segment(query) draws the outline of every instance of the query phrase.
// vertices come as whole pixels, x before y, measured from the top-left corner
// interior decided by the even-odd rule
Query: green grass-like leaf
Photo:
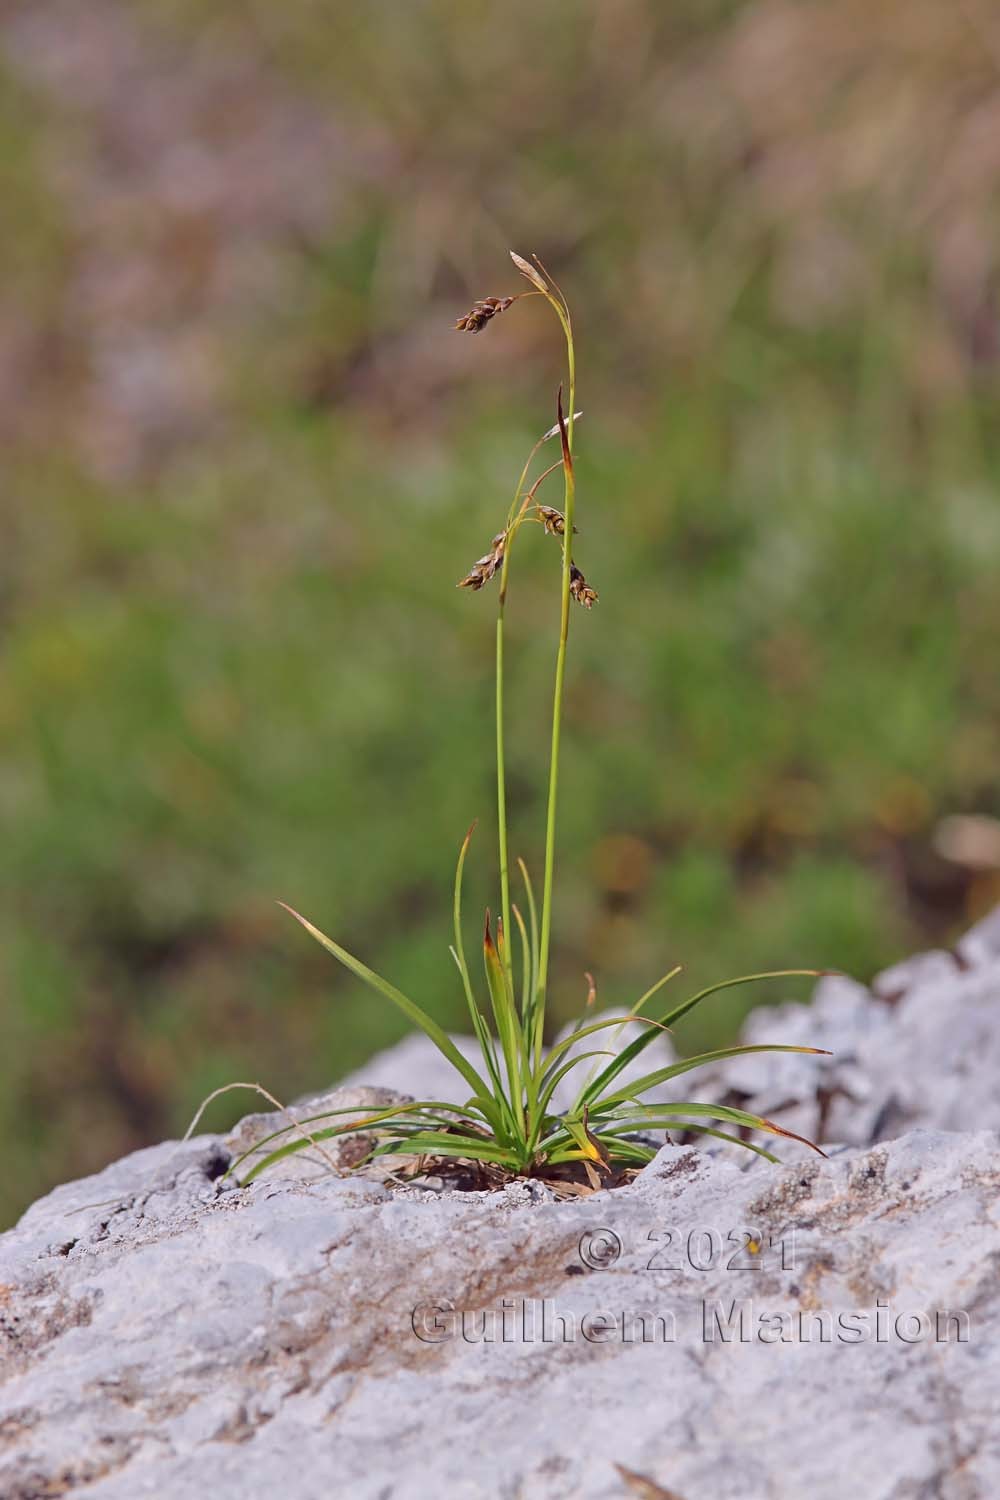
[[[817,1152],[820,1148],[775,1122],[731,1106],[693,1101],[643,1102],[642,1094],[698,1067],[758,1051],[820,1055],[821,1049],[795,1045],[763,1044],[729,1047],[678,1060],[615,1089],[609,1086],[668,1024],[717,991],[758,980],[815,972],[798,970],[745,976],[706,988],[654,1021],[633,1011],[580,1026],[534,1063],[534,1032],[538,1019],[530,1007],[516,1004],[502,952],[494,938],[488,913],[484,927],[484,966],[506,1077],[497,1064],[493,1041],[475,999],[461,941],[461,878],[471,830],[460,852],[455,889],[455,956],[486,1062],[489,1083],[475,1070],[440,1026],[418,1005],[293,910],[286,908],[337,959],[415,1021],[473,1088],[473,1097],[462,1105],[432,1099],[361,1114],[355,1108],[327,1111],[289,1124],[263,1138],[230,1166],[234,1173],[253,1157],[259,1157],[243,1180],[248,1183],[282,1159],[308,1149],[311,1144],[355,1134],[371,1134],[376,1142],[366,1159],[399,1153],[476,1161],[523,1173],[582,1162],[605,1172],[613,1165],[643,1165],[655,1152],[630,1137],[647,1130],[690,1129],[740,1146],[771,1161],[777,1158],[760,1146],[701,1122],[709,1119],[804,1142]],[[605,1049],[571,1051],[586,1036],[633,1022],[644,1026],[643,1033],[617,1054],[583,1089],[571,1109],[555,1116],[548,1111],[557,1086],[582,1061],[610,1056]],[[533,942],[522,920],[523,985],[531,985]],[[677,971],[673,970],[641,997],[640,1007]],[[316,1130],[317,1123],[344,1116],[354,1117]]]

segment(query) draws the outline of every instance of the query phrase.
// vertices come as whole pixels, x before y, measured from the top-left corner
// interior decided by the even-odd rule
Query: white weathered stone
[[[816,1140],[866,1145],[890,1138],[915,1125],[962,1131],[1000,1126],[1000,926],[989,918],[959,943],[960,960],[947,953],[919,955],[876,977],[871,993],[848,979],[828,978],[818,984],[812,1004],[757,1009],[747,1020],[743,1040],[753,1043],[782,1042],[827,1048],[833,1056],[821,1059],[791,1054],[756,1054],[727,1062],[700,1079],[702,1098],[719,1099],[735,1088],[744,1096],[740,1104],[751,1112],[779,1118],[782,1124]]]

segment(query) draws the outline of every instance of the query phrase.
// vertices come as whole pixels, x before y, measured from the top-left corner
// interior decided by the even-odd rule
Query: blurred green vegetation
[[[493,901],[492,599],[453,587],[499,526],[525,452],[552,418],[560,341],[539,302],[520,304],[475,339],[450,332],[473,297],[518,289],[506,250],[539,251],[569,293],[580,335],[579,559],[602,599],[573,617],[552,1024],[575,1012],[592,969],[604,1002],[626,1002],[676,961],[694,982],[758,968],[826,964],[866,977],[912,948],[947,942],[1000,895],[996,874],[943,860],[932,837],[943,814],[999,813],[997,215],[1000,52],[989,8],[832,0],[816,5],[585,0],[487,7],[456,0],[358,6],[103,0],[68,29],[64,7],[10,6],[0,27],[0,179],[9,231],[0,240],[0,430],[6,458],[0,517],[0,1005],[0,1109],[6,1152],[0,1220],[56,1181],[183,1127],[204,1092],[232,1078],[259,1078],[282,1097],[326,1084],[400,1036],[402,1021],[332,965],[272,904],[285,898],[457,1028],[464,1008],[447,949],[453,858],[475,815],[467,909]],[[509,745],[514,848],[539,870],[556,608],[556,549],[532,535],[512,570]],[[700,1046],[735,1032],[741,1003],[723,999],[677,1041]]]

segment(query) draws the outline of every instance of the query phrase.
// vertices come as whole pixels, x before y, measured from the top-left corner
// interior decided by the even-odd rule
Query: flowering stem
[[[503,632],[510,538],[510,533],[502,565],[496,631],[496,750],[499,862],[503,927],[506,940],[504,961],[508,979],[513,983],[512,960],[512,936],[510,924],[510,903],[508,837],[506,799],[504,733],[504,637]]]
[[[499,867],[501,890],[501,907],[506,944],[505,949],[505,968],[513,987],[512,941],[505,764],[504,731],[504,619],[510,554],[521,516],[542,481],[557,465],[545,470],[529,491],[518,514],[518,505],[533,459],[544,441],[544,436],[532,448],[518,481],[508,517],[503,560],[501,567],[496,632],[496,755]]]
[[[546,996],[551,932],[555,841],[561,726],[570,607],[570,577],[575,498],[575,481],[572,464],[567,461],[564,465],[564,522],[561,589],[560,629],[553,700],[552,725],[540,941],[540,955],[536,1003],[538,1021],[535,1038],[535,1057],[540,1060],[542,1041],[542,1023]],[[575,353],[572,329],[568,309],[551,296],[550,301],[562,324],[567,346],[569,408],[566,423],[567,449],[572,450],[575,404]]]
[[[573,522],[575,487],[571,456],[575,415],[575,353],[571,322],[564,296],[536,258],[534,268],[512,252],[514,262],[533,284],[536,291],[520,295],[543,294],[558,317],[567,343],[569,411],[564,423],[560,394],[559,425],[535,444],[517,483],[504,534],[496,635],[496,757],[499,861],[503,934],[501,965],[507,994],[514,996],[510,913],[509,866],[504,734],[504,617],[511,547],[521,520],[540,483],[552,469],[546,469],[525,496],[522,492],[532,461],[542,443],[558,431],[563,447],[564,495],[560,630],[553,707],[544,879],[538,965],[532,994],[527,998],[525,1076],[528,1082],[541,1064],[546,989],[551,932],[555,834],[561,722],[571,590]],[[477,327],[503,308],[480,303],[472,310]],[[471,326],[468,318],[459,320],[458,327]]]

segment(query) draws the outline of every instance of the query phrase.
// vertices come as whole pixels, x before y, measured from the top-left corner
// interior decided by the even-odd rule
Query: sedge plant
[[[476,594],[496,582],[496,784],[499,839],[499,910],[495,923],[487,909],[482,928],[482,977],[475,979],[463,935],[463,874],[473,829],[460,845],[454,887],[452,953],[480,1054],[474,1063],[425,1009],[290,907],[285,909],[344,967],[421,1029],[453,1066],[461,1087],[455,1100],[422,1099],[359,1115],[357,1108],[320,1112],[275,1131],[233,1163],[232,1171],[247,1166],[245,1182],[284,1157],[335,1137],[364,1136],[364,1150],[354,1152],[358,1162],[394,1154],[433,1160],[460,1159],[489,1174],[539,1175],[580,1172],[593,1188],[617,1173],[642,1166],[655,1154],[648,1133],[677,1129],[723,1138],[774,1161],[774,1155],[746,1138],[752,1131],[803,1140],[774,1122],[729,1105],[682,1099],[662,1103],[663,1085],[707,1063],[757,1051],[819,1052],[800,1046],[733,1046],[685,1058],[635,1076],[637,1060],[654,1040],[715,993],[763,980],[823,972],[795,968],[722,980],[650,1016],[644,1012],[681,969],[675,967],[650,987],[625,1014],[586,1022],[586,1011],[572,1033],[546,1048],[546,1016],[554,908],[556,839],[567,649],[574,605],[589,611],[599,598],[574,560],[577,510],[574,459],[576,356],[570,308],[558,285],[536,256],[529,261],[511,252],[515,267],[530,285],[517,295],[480,299],[455,327],[476,334],[521,299],[538,297],[554,315],[565,341],[567,407],[561,385],[556,403],[557,422],[536,441],[518,478],[502,529],[458,586]],[[512,556],[518,536],[531,529],[556,540],[561,558],[542,883],[539,902],[523,860],[516,861],[524,910],[512,899],[504,744],[504,628]],[[558,474],[562,481],[562,508],[542,504],[538,495],[545,481]],[[601,1047],[612,1027],[619,1036],[626,1021],[639,1032],[621,1049]],[[559,456],[532,478],[540,453],[557,440]],[[557,1108],[559,1088],[572,1102]],[[584,1077],[575,1070],[590,1061]]]

